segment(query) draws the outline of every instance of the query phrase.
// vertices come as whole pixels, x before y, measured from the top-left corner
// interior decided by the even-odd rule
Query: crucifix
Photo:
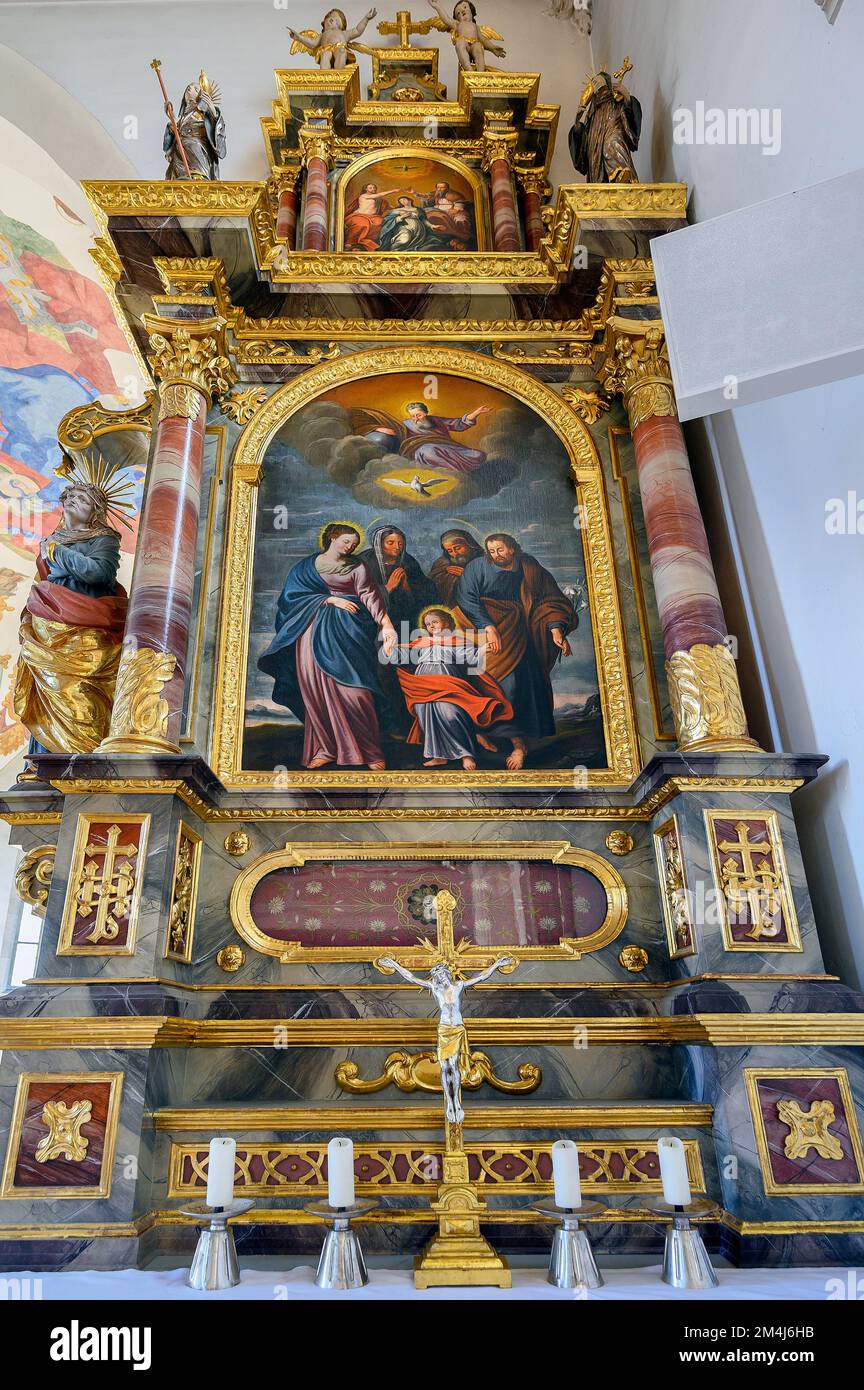
[[[438,927],[438,946],[428,979],[419,978],[390,956],[381,957],[375,966],[387,973],[394,971],[410,983],[431,991],[440,1013],[437,1035],[437,1054],[445,1100],[445,1152],[443,1162],[443,1180],[432,1208],[438,1215],[439,1231],[415,1263],[415,1284],[419,1289],[433,1286],[490,1285],[510,1287],[511,1278],[508,1266],[480,1232],[480,1220],[486,1206],[469,1177],[469,1165],[463,1142],[462,1076],[470,1055],[460,1001],[463,990],[491,977],[498,969],[515,967],[516,961],[510,956],[501,956],[470,979],[461,975],[459,948],[454,944],[453,915],[457,901],[446,888],[434,896]]]
[[[393,35],[398,35],[398,46],[402,48],[411,47],[411,38],[412,34],[427,35],[437,26],[437,21],[434,17],[429,19],[418,21],[413,21],[410,11],[401,10],[396,13],[395,21],[387,21],[380,23],[377,27],[379,33],[386,36]]]

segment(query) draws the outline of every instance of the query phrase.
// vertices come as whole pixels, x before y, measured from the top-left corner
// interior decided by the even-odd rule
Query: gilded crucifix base
[[[512,1277],[508,1264],[494,1249],[480,1232],[480,1220],[489,1215],[486,1204],[469,1181],[468,1159],[462,1146],[462,1125],[445,1122],[446,1151],[443,1161],[443,1181],[432,1207],[438,1218],[438,1230],[424,1251],[414,1262],[414,1283],[419,1290],[438,1286],[492,1286],[511,1288]]]

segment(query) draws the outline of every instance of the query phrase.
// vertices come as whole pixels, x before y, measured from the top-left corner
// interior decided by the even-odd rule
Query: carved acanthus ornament
[[[544,169],[530,168],[517,168],[516,173],[519,183],[524,193],[532,193],[541,198],[547,197],[551,191],[551,187]]]
[[[55,860],[55,846],[47,845],[40,845],[29,850],[15,871],[15,889],[19,898],[32,907],[34,914],[44,917]]]
[[[728,647],[721,643],[714,646],[698,643],[689,650],[675,652],[666,662],[670,701],[679,744],[682,750],[705,746],[744,749],[752,749],[758,746],[747,734],[747,726],[734,659]]]
[[[611,408],[611,400],[601,393],[583,388],[571,386],[564,386],[561,393],[566,401],[571,404],[581,419],[590,425],[596,423],[604,412],[608,412]]]
[[[181,323],[148,314],[143,317],[151,348],[149,360],[155,375],[160,383],[160,420],[167,414],[178,414],[192,420],[190,398],[192,394],[204,396],[208,407],[214,398],[227,392],[238,378],[227,354],[225,335],[225,320],[215,317],[199,321],[185,320]],[[185,393],[172,389],[185,386]]]
[[[664,328],[657,320],[628,320],[614,316],[609,319],[606,352],[598,368],[598,378],[608,393],[622,395],[632,431],[649,418],[677,416],[677,412]]]
[[[130,644],[124,646],[117,678],[110,735],[101,748],[117,752],[165,751],[173,746],[168,741],[169,704],[160,694],[175,672],[176,656],[147,647],[136,647]]]

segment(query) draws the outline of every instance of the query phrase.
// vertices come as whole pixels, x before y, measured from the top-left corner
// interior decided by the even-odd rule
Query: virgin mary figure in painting
[[[304,723],[303,765],[314,770],[331,763],[381,770],[384,766],[376,701],[380,696],[377,649],[379,632],[385,655],[392,655],[398,639],[382,593],[370,575],[367,565],[354,555],[362,539],[358,527],[336,521],[322,528],[320,552],[298,562],[289,572],[276,607],[276,635],[257,663],[261,670],[274,677],[273,701],[292,710]]]
[[[513,720],[513,710],[499,683],[479,669],[484,656],[485,636],[481,633],[458,630],[453,627],[455,615],[446,609],[429,608],[420,616],[424,632],[412,640],[403,654],[409,664],[397,667],[397,674],[408,708],[414,719],[407,742],[423,745],[424,767],[440,767],[451,761],[459,761],[465,770],[476,770],[477,744],[494,753],[497,749],[483,731],[495,724]]]
[[[120,533],[107,523],[109,496],[94,484],[76,480],[59,495],[63,520],[39,547],[37,575],[21,617],[20,634],[21,647],[13,700],[14,711],[31,735],[29,753],[91,753],[108,734],[127,606],[126,592],[116,581],[120,557]]]
[[[430,468],[445,468],[458,473],[470,473],[483,466],[488,460],[485,452],[452,440],[452,434],[473,429],[481,417],[492,412],[493,406],[482,405],[460,417],[446,417],[431,414],[427,405],[419,400],[406,404],[406,418],[400,423],[376,410],[377,422],[370,411],[355,412],[355,418],[374,423],[375,427],[366,431],[366,437],[373,442],[389,447],[420,464]]]

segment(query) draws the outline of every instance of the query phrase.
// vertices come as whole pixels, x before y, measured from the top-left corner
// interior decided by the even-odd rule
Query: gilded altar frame
[[[470,186],[473,196],[473,210],[478,253],[488,251],[486,198],[484,187],[476,172],[465,163],[436,149],[431,151],[425,143],[413,145],[407,144],[375,149],[355,159],[340,171],[336,188],[335,211],[335,251],[345,253],[344,239],[345,198],[347,185],[364,168],[400,157],[421,158],[450,169],[461,177]]]
[[[561,771],[522,771],[406,770],[362,771],[294,770],[278,773],[244,770],[242,765],[248,650],[254,558],[256,506],[265,453],[276,434],[296,411],[333,387],[379,375],[421,371],[448,373],[497,387],[538,412],[560,440],[570,460],[570,475],[583,523],[581,529],[607,760],[606,768],[580,770],[579,786],[629,786],[641,765],[606,489],[599,455],[586,425],[563,397],[516,366],[457,348],[401,346],[358,351],[318,364],[270,394],[244,430],[235,447],[228,503],[227,541],[223,563],[213,719],[209,761],[220,780],[230,789],[264,789],[277,783],[281,789],[458,787],[573,787],[575,774]]]
[[[340,963],[354,961],[373,962],[384,953],[406,965],[422,968],[449,953],[458,957],[460,968],[482,968],[502,949],[517,960],[576,960],[611,943],[624,929],[628,913],[627,887],[615,868],[599,854],[573,845],[568,841],[442,842],[301,843],[288,840],[284,848],[261,855],[240,871],[232,887],[228,908],[232,924],[245,943],[261,954],[277,957],[281,963]],[[591,934],[577,938],[560,938],[556,946],[485,945],[464,941],[452,946],[452,916],[440,912],[437,930],[438,941],[408,946],[371,945],[357,946],[310,946],[275,940],[256,927],[251,914],[251,897],[259,882],[271,871],[285,867],[298,868],[313,862],[401,861],[510,860],[538,861],[584,869],[599,880],[606,892],[607,910],[603,924]],[[436,928],[430,924],[430,936],[436,936]]]

